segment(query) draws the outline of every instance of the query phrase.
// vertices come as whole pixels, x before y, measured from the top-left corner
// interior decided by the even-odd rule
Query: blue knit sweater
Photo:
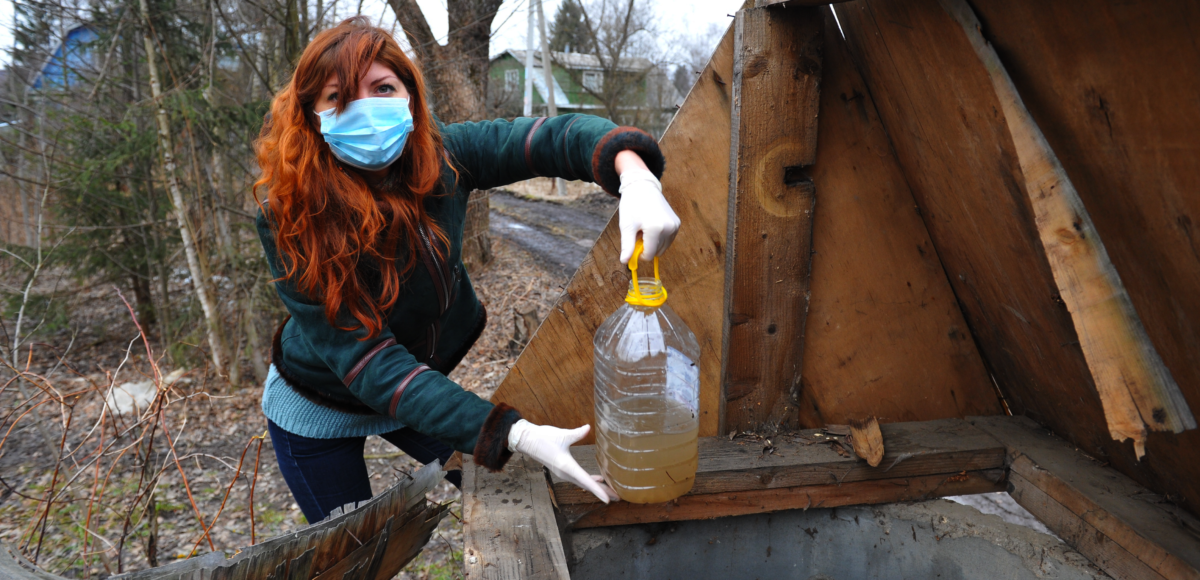
[[[400,429],[406,425],[392,417],[381,415],[362,415],[347,413],[322,406],[308,400],[291,388],[278,373],[275,366],[271,364],[263,393],[262,408],[265,416],[287,432],[306,437],[318,439],[328,439],[376,435]]]

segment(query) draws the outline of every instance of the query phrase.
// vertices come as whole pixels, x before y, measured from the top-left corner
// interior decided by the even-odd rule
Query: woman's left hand
[[[640,167],[627,169],[620,173],[619,225],[621,233],[621,262],[626,265],[633,254],[638,232],[642,233],[644,249],[640,259],[647,261],[662,254],[672,242],[681,222],[662,194],[662,186],[658,179],[639,160]]]
[[[574,459],[568,448],[586,436],[590,430],[589,424],[570,430],[533,424],[523,418],[512,425],[509,434],[508,444],[510,451],[524,453],[546,467],[559,478],[568,480],[592,493],[601,501],[607,503],[619,500],[619,496],[605,483],[602,476],[588,474]]]

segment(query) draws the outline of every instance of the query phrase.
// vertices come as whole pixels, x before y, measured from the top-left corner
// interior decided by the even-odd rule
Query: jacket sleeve
[[[664,159],[655,138],[634,127],[619,127],[609,120],[591,115],[569,114],[551,118],[518,118],[512,121],[500,120],[454,124],[443,127],[444,143],[461,175],[473,189],[488,189],[540,176],[595,182],[610,194],[618,195],[620,182],[614,166],[616,155],[623,150],[632,150],[639,154],[655,176],[661,178],[664,167]]]
[[[366,329],[342,330],[328,322],[322,304],[303,295],[290,280],[282,279],[283,272],[270,223],[260,210],[256,223],[277,292],[310,347],[341,380],[354,396],[377,412],[394,417],[415,430],[445,442],[458,451],[490,459],[489,469],[499,470],[511,455],[507,448],[508,429],[521,417],[517,411],[505,405],[497,406],[462,388],[442,374],[421,363],[403,346],[398,344],[393,333],[386,327],[375,337],[365,340]],[[346,316],[341,325],[350,326],[353,319]]]

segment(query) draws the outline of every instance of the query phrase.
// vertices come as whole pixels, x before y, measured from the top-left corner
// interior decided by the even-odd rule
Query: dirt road
[[[587,196],[578,200],[562,203],[539,201],[517,197],[505,192],[496,191],[491,194],[490,234],[508,240],[531,254],[544,268],[565,279],[574,273],[616,209],[618,200],[602,193]]]

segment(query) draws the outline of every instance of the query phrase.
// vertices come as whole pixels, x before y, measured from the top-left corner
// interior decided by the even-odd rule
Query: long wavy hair
[[[418,259],[421,226],[445,243],[447,237],[426,212],[423,203],[427,196],[438,194],[444,148],[426,101],[424,80],[417,66],[408,58],[392,36],[363,17],[356,16],[318,34],[303,51],[291,81],[276,96],[255,147],[262,177],[254,184],[254,196],[261,208],[260,188],[266,188],[275,240],[285,272],[282,279],[293,281],[299,291],[322,304],[330,324],[343,330],[367,329],[367,338],[376,336],[384,326],[384,313],[397,302],[402,279],[414,268]],[[336,160],[322,136],[314,105],[327,81],[335,76],[341,88],[336,107],[339,115],[356,95],[359,82],[374,61],[386,66],[407,86],[414,126],[400,158],[391,165],[383,187],[370,188],[362,175]],[[343,307],[357,323],[338,317]]]

